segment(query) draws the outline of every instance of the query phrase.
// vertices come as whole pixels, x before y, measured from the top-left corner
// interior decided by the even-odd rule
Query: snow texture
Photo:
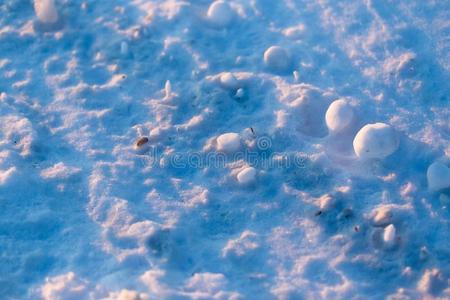
[[[1,0],[0,5],[0,299],[107,299],[111,300],[166,299],[450,299],[450,6],[449,0],[341,0],[195,0],[116,0],[112,1],[26,0]]]

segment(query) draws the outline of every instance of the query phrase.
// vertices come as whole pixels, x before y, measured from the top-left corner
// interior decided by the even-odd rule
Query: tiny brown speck
[[[136,143],[137,148],[138,147],[141,147],[147,143],[148,143],[149,139],[146,137],[142,137],[138,139]]]

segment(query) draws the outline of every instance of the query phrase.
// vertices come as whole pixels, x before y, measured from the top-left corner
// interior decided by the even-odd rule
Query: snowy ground
[[[243,0],[217,4],[208,11],[211,1],[148,0],[80,1],[56,1],[57,21],[52,10],[40,11],[39,22],[31,0],[4,0],[0,2],[0,290],[3,299],[380,299],[450,298],[450,0],[345,0]],[[365,124],[387,123],[370,127],[372,131],[353,138]],[[344,100],[328,111],[330,104],[338,99]]]

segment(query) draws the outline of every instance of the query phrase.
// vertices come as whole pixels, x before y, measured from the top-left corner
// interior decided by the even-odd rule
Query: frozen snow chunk
[[[229,152],[233,152],[237,151],[240,147],[240,138],[239,134],[235,133],[226,133],[221,135],[216,139],[217,145],[217,149],[218,151]]]
[[[88,298],[87,283],[77,278],[73,272],[69,272],[69,273],[62,275],[49,278],[46,279],[46,283],[41,287],[41,294],[43,299],[48,300],[69,300],[84,299]]]
[[[255,182],[256,178],[256,169],[252,167],[246,167],[237,174],[237,179],[240,184],[244,185],[248,185]]]
[[[426,270],[424,274],[418,283],[417,288],[419,291],[424,293],[431,294],[435,295],[441,292],[446,286],[446,281],[441,271],[440,270],[435,268],[436,269]]]
[[[375,226],[386,226],[386,225],[391,223],[393,218],[393,213],[390,207],[385,206],[378,209],[375,214],[373,220]]]
[[[283,48],[279,46],[271,46],[265,51],[264,56],[264,62],[267,67],[271,70],[277,72],[287,72],[291,64],[289,52]]]
[[[329,107],[325,115],[327,127],[332,131],[337,131],[335,132],[341,131],[349,125],[353,119],[353,115],[354,115],[352,107],[343,99],[340,99],[333,102]]]
[[[9,169],[5,170],[0,170],[0,186],[6,184],[12,176],[16,171],[16,167],[10,167]]]
[[[234,89],[238,88],[239,82],[233,74],[229,72],[226,72],[220,75],[220,83],[223,88],[230,89]]]
[[[42,170],[40,174],[42,178],[47,179],[66,179],[80,172],[82,170],[79,168],[66,166],[63,162],[59,162],[51,167]]]
[[[34,3],[34,8],[39,21],[45,24],[53,24],[57,22],[58,20],[58,14],[55,5],[54,0],[35,0]]]
[[[448,188],[450,188],[450,168],[445,165],[442,163],[438,162],[434,162],[428,167],[427,174],[428,186],[431,191],[435,191],[442,190]]]
[[[380,159],[390,155],[396,151],[399,145],[399,140],[396,131],[389,125],[382,123],[366,124],[356,135],[353,142],[354,150],[357,156],[363,159],[379,158]]]
[[[383,241],[386,247],[391,247],[395,244],[396,236],[396,229],[394,225],[393,224],[390,224],[384,229],[383,234]]]
[[[214,2],[210,5],[207,13],[207,17],[210,22],[215,26],[220,27],[226,27],[231,24],[235,16],[235,12],[227,2],[219,0]]]

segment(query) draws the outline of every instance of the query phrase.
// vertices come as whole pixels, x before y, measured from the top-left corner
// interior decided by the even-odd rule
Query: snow
[[[267,67],[271,70],[277,72],[284,72],[288,71],[291,65],[289,53],[283,48],[279,46],[270,46],[264,53],[264,62]]]
[[[356,135],[353,142],[354,150],[357,156],[363,159],[377,158],[380,159],[390,155],[396,151],[399,145],[399,140],[396,132],[391,126],[383,123],[375,123],[373,124],[368,124],[361,128]]]
[[[240,138],[239,134],[231,132],[232,133],[225,133],[217,137],[217,150],[220,151],[226,152],[228,153],[237,151],[240,147]]]
[[[435,191],[441,190],[443,189],[450,188],[450,168],[440,162],[434,162],[429,166],[427,170],[427,174],[428,186],[430,190]]]
[[[233,20],[234,16],[234,12],[233,10],[228,3],[224,1],[219,0],[214,2],[209,6],[207,13],[207,16],[210,22],[216,26],[221,27],[225,27],[229,25]]]
[[[38,1],[0,0],[0,299],[313,299],[450,299],[450,188],[449,183],[450,141],[450,8],[447,1],[344,1],[196,0]]]
[[[34,9],[39,20],[40,22],[49,24],[56,23],[58,20],[58,14],[55,5],[54,0],[34,0]]]
[[[353,110],[349,104],[343,99],[339,99],[331,103],[327,111],[325,116],[326,120],[326,124],[331,131],[341,131],[347,127],[351,123],[353,119]]]
[[[247,185],[252,183],[255,181],[256,177],[256,169],[252,167],[246,167],[237,174],[237,179],[239,183],[243,185]]]

